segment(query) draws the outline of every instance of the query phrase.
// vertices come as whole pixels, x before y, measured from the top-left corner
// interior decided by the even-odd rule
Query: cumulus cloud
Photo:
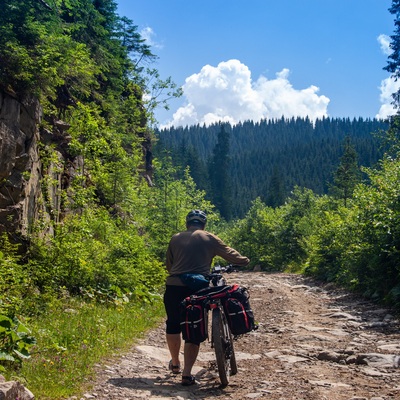
[[[146,41],[148,45],[157,48],[161,48],[163,47],[162,44],[158,43],[155,38],[156,38],[156,34],[152,28],[150,27],[144,27],[140,32],[140,36]]]
[[[250,120],[257,121],[264,119],[289,118],[293,116],[308,117],[313,120],[327,115],[327,107],[330,100],[326,96],[318,95],[319,88],[313,85],[305,89],[294,89],[289,80],[289,69],[284,69],[276,74],[276,78],[271,80],[261,76],[253,82],[249,68],[238,60],[233,59],[220,63],[215,67],[208,65],[204,66],[201,71],[186,78],[183,90],[186,103],[175,112],[171,121],[167,122],[163,127],[174,126],[183,126],[199,124],[209,125],[221,121],[235,124],[241,121]]]
[[[381,105],[378,113],[375,118],[380,118],[384,119],[390,116],[395,114],[397,110],[392,106],[393,99],[392,94],[397,92],[400,88],[400,81],[396,81],[393,77],[388,77],[381,82],[380,91],[380,99]],[[393,52],[390,46],[390,37],[386,35],[380,34],[377,39],[380,45],[382,51],[385,55],[389,55]]]
[[[393,99],[392,94],[397,92],[400,88],[400,81],[395,81],[391,76],[381,82],[380,91],[380,102],[382,103],[376,118],[380,118],[384,119],[392,115],[396,114],[397,110],[393,107],[392,103]]]
[[[377,39],[380,45],[381,49],[384,54],[389,55],[391,54],[392,50],[390,47],[390,37],[384,34],[380,34]]]

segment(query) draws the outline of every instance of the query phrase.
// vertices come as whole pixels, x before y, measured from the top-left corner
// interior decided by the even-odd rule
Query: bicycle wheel
[[[229,334],[231,346],[231,352],[230,363],[230,367],[231,369],[230,374],[233,375],[237,374],[238,370],[236,360],[234,348],[233,343],[232,335],[229,329]]]
[[[234,355],[233,343],[227,323],[225,315],[218,307],[212,310],[212,335],[218,370],[221,383],[223,386],[227,386],[229,382],[229,370],[232,365],[232,357],[233,355],[234,370],[236,369],[235,373],[237,372],[236,361]]]

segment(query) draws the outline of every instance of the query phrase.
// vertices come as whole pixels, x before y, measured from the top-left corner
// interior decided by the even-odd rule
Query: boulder
[[[19,382],[15,381],[9,381],[5,382],[0,382],[0,400],[16,400],[14,399],[23,400],[30,400],[34,399],[34,395],[26,388]]]

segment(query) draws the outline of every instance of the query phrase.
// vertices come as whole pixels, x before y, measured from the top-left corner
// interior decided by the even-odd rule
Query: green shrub
[[[11,369],[20,368],[23,360],[30,359],[30,350],[36,343],[36,339],[31,334],[30,330],[15,317],[11,319],[11,318],[0,314],[0,371],[6,371],[5,365]]]
[[[0,238],[0,313],[12,317],[21,309],[25,297],[30,288],[30,279],[25,267],[21,263],[20,257],[18,254],[18,245],[12,245],[4,233]]]

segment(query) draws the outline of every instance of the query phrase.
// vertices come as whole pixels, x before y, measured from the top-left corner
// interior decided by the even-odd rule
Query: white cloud
[[[392,94],[397,92],[400,88],[400,81],[395,81],[391,76],[381,82],[380,90],[381,92],[380,97],[380,101],[382,104],[376,118],[380,118],[384,119],[390,116],[395,114],[397,110],[393,107],[392,103],[393,99]]]
[[[173,126],[182,126],[200,124],[209,125],[216,122],[225,121],[232,124],[247,120],[274,119],[284,117],[289,118],[293,116],[308,117],[313,120],[327,115],[327,107],[330,100],[326,96],[318,95],[319,88],[313,85],[305,89],[300,90],[293,88],[288,78],[290,72],[287,68],[276,74],[276,79],[269,80],[261,75],[257,81],[252,81],[250,69],[238,60],[233,59],[222,63],[215,67],[208,65],[204,66],[199,73],[190,76],[186,79],[183,89],[186,104],[178,109],[173,115],[173,120],[168,122],[162,127]]]
[[[392,95],[397,92],[400,88],[400,80],[396,81],[393,77],[388,77],[381,82],[380,91],[380,102],[382,103],[376,118],[380,118],[384,119],[392,115],[396,114],[397,110],[392,106],[393,99]],[[389,56],[392,52],[390,45],[390,37],[384,34],[380,34],[377,39],[380,44],[381,49],[384,54]]]
[[[390,37],[384,34],[380,34],[377,39],[380,45],[382,51],[385,55],[389,55],[392,53],[392,49],[390,47]]]
[[[156,34],[151,27],[144,27],[140,32],[140,36],[146,41],[148,45],[157,48],[162,48],[163,46],[155,40],[156,36]]]

